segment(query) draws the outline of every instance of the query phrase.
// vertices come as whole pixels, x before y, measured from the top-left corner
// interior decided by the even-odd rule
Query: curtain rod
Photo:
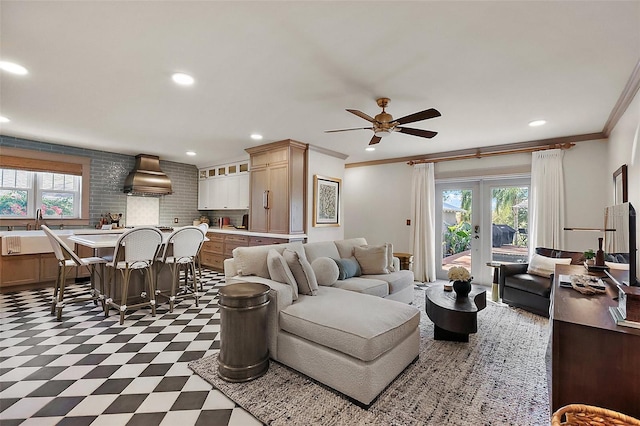
[[[408,165],[412,165],[424,163],[434,163],[438,162],[458,160],[487,157],[523,153],[527,153],[552,149],[559,149],[566,150],[575,146],[575,143],[562,143],[560,144],[550,144],[533,147],[510,149],[499,151],[482,152],[480,148],[474,153],[439,157],[420,159],[407,162]]]

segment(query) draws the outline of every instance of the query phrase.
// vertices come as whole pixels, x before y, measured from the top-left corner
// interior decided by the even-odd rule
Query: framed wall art
[[[628,189],[627,166],[628,165],[624,164],[613,173],[614,191],[614,204],[619,204],[624,203],[628,201]]]
[[[314,175],[313,221],[313,227],[328,226],[340,226],[340,205],[341,179]]]

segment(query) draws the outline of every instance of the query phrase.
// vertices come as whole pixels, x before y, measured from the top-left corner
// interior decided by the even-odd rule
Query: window
[[[0,216],[5,217],[25,218],[33,215],[33,212],[28,210],[29,206],[28,200],[33,198],[33,194],[32,173],[20,170],[0,169]]]
[[[54,218],[58,219],[71,218],[76,218],[80,217],[82,177],[68,174],[48,172],[38,172],[10,169],[0,169],[0,218],[27,218],[36,216],[36,212],[39,208],[44,218]]]

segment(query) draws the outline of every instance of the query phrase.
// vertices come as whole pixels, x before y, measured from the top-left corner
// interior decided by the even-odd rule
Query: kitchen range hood
[[[138,154],[136,158],[135,166],[125,180],[124,187],[124,192],[133,195],[138,195],[157,196],[172,194],[172,186],[169,178],[160,168],[159,157],[145,154]]]

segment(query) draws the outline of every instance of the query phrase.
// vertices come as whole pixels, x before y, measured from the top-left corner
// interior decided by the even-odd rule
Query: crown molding
[[[627,109],[640,89],[640,59],[631,74],[631,75],[620,96],[603,128],[602,132],[607,138],[611,132]]]

